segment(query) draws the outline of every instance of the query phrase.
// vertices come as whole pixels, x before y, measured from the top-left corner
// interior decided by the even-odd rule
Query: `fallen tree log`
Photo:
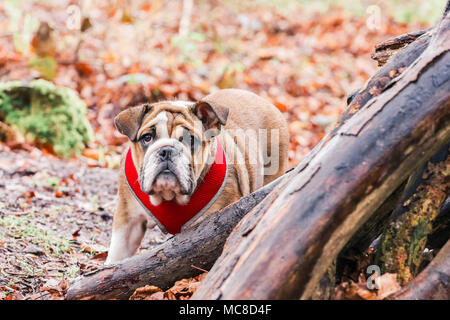
[[[446,245],[442,247],[438,254],[422,272],[417,277],[401,290],[388,299],[403,300],[448,300],[450,296],[450,241],[448,241]]]
[[[347,101],[348,108],[342,114],[332,132],[334,134],[338,131],[339,127],[348,120],[351,116],[365,107],[366,103],[389,88],[391,82],[422,54],[429,44],[434,28],[429,28],[424,30],[407,33],[387,40],[375,46],[375,51],[371,57],[378,62],[378,66],[385,66],[369,79],[365,87],[354,91],[348,96]],[[336,279],[340,279],[344,268],[358,268],[358,258],[378,236],[380,236],[387,224],[387,219],[395,208],[401,196],[406,183],[406,180],[396,191],[391,194],[372,216],[353,236],[342,250],[337,260],[336,271]],[[396,54],[400,55],[396,60],[392,59]],[[437,228],[441,228],[440,222]]]
[[[252,214],[246,216],[229,237],[234,240],[229,243],[192,298],[197,299],[294,299],[310,297],[322,276],[340,251],[360,226],[364,224],[393,191],[417,168],[424,164],[431,156],[450,141],[450,15],[446,15],[437,29],[427,48],[411,66],[392,81],[384,92],[367,102],[363,110],[353,114],[339,127],[300,173],[293,175],[281,194],[268,208],[256,224],[251,224]],[[399,53],[390,62],[394,63],[400,57]]]
[[[432,30],[430,27],[429,29],[412,32],[387,40],[380,44],[376,45],[375,52],[370,57],[378,62],[378,66],[382,66],[389,60],[398,53],[405,47],[416,40],[420,37]],[[429,40],[430,36],[425,39]]]
[[[194,227],[182,233],[172,237],[164,243],[148,251],[127,259],[120,263],[104,267],[74,280],[70,285],[66,296],[66,300],[81,299],[127,299],[138,288],[150,284],[165,289],[169,288],[177,280],[196,276],[201,273],[199,269],[209,269],[220,254],[228,235],[243,216],[258,205],[281,182],[282,177],[267,185],[237,202],[215,213]]]
[[[429,44],[435,29],[433,28],[428,30],[414,41],[401,50],[397,55],[390,57],[390,60],[385,63],[382,68],[368,80],[364,88],[358,90],[350,95],[347,100],[348,108],[343,111],[332,132],[333,136],[345,122],[358,112],[363,109],[370,106],[369,101],[391,87],[396,82],[398,77],[425,51]]]
[[[114,265],[106,266],[72,281],[67,292],[65,299],[69,300],[88,299],[100,300],[105,299],[126,299],[132,295],[135,289],[150,284],[165,289],[169,288],[177,280],[196,276],[201,272],[198,268],[209,270],[219,256],[225,243],[231,242],[227,237],[242,218],[252,210],[252,218],[255,223],[261,214],[266,210],[268,205],[275,200],[289,181],[290,176],[304,169],[301,165],[293,169],[269,184],[223,209],[212,214],[196,226],[174,236],[164,243],[151,250],[132,257]],[[315,155],[326,140],[322,140],[305,158],[305,163]]]
[[[399,220],[408,210],[406,204],[410,207],[419,205],[417,195],[413,197],[417,190],[421,190],[423,195],[425,188],[434,194],[429,197],[421,197],[431,200],[431,204],[427,204],[427,209],[434,208],[437,212],[426,211],[426,215],[409,221],[419,222],[420,228],[409,226],[413,229],[417,229],[418,232],[413,233],[411,237],[417,240],[421,238],[422,246],[426,240],[426,249],[440,249],[449,238],[448,226],[450,203],[447,207],[435,201],[437,196],[442,194],[443,183],[448,186],[450,180],[441,177],[441,183],[437,183],[435,176],[431,182],[432,174],[443,175],[445,166],[442,162],[448,157],[450,145],[447,145],[431,158],[425,165],[418,169],[385,201],[372,216],[354,235],[344,247],[338,257],[337,271],[336,278],[340,280],[345,270],[345,274],[360,272],[359,260],[371,244],[371,249],[377,253],[378,260],[371,263],[383,267],[383,272],[400,273],[396,268],[392,269],[392,264],[397,260],[391,258],[402,256],[391,253],[389,257],[379,258],[385,255],[386,246],[380,246],[382,235],[387,233],[393,226],[398,227],[403,223]],[[397,243],[390,248],[397,251],[401,248],[399,241],[413,242],[411,238],[399,237],[391,237]],[[414,250],[416,257],[407,263],[414,262],[417,267],[422,266],[421,257],[423,250]],[[380,260],[388,260],[386,264],[381,265]],[[425,172],[430,168],[434,172]]]

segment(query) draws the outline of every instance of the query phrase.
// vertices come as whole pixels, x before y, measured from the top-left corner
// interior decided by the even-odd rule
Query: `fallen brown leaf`
[[[155,293],[161,292],[162,294],[162,290],[158,287],[150,285],[146,285],[145,287],[142,287],[135,290],[135,291],[129,299],[130,300],[151,300],[150,297]]]
[[[380,299],[384,299],[401,289],[401,287],[397,281],[397,274],[389,273],[385,273],[378,279],[378,283],[379,287],[377,294],[377,298]]]
[[[98,161],[99,157],[99,151],[95,149],[89,148],[87,148],[83,150],[82,155],[88,158]]]
[[[56,196],[54,197],[60,198],[64,196],[64,193],[58,190],[56,190],[54,194]]]
[[[398,283],[396,278],[396,274],[389,273],[385,273],[377,279],[373,279],[378,284],[378,289],[369,289],[366,280],[363,275],[359,276],[358,283],[353,282],[355,281],[344,282],[335,288],[335,292],[332,298],[334,300],[382,300],[386,298],[401,289],[400,285]]]
[[[108,256],[108,252],[103,252],[96,254],[91,258],[94,260],[106,260],[107,256]]]

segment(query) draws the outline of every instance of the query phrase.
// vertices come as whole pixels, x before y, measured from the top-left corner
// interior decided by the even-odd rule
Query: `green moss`
[[[436,200],[437,205],[430,206],[430,195],[426,190],[413,195],[414,203],[409,210],[396,220],[391,222],[382,239],[381,248],[382,255],[381,259],[384,272],[398,273],[398,278],[403,285],[409,282],[417,272],[420,265],[427,238],[431,230],[432,222],[437,214],[441,200]]]
[[[0,120],[10,125],[14,125],[24,134],[43,143],[51,143],[56,154],[62,156],[69,156],[79,154],[84,148],[86,143],[92,140],[93,135],[91,127],[85,116],[87,108],[84,102],[78,97],[76,92],[71,89],[63,87],[56,87],[53,83],[41,79],[32,81],[26,85],[18,81],[0,83]]]
[[[432,224],[439,212],[441,205],[446,198],[449,186],[450,168],[450,156],[444,161],[434,165],[430,163],[427,172],[428,178],[424,178],[423,182],[417,188],[412,196],[403,204],[406,208],[405,212],[389,223],[381,239],[381,246],[377,256],[377,263],[381,263],[383,272],[397,273],[397,277],[402,285],[407,284],[418,273],[426,243],[428,236],[432,231]]]
[[[31,222],[36,219],[35,213],[31,213],[17,216],[11,214],[0,217],[0,227],[4,227],[7,233],[0,235],[0,240],[11,243],[13,242],[9,239],[19,239],[16,241],[27,243],[33,243],[41,248],[49,255],[55,257],[59,257],[70,250],[70,240],[48,230],[43,229],[42,227]]]

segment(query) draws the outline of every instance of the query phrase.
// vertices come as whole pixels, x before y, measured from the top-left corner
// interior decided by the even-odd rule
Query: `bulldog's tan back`
[[[249,129],[258,132],[262,129],[267,130],[267,151],[264,158],[265,163],[271,161],[270,165],[279,169],[264,176],[263,181],[264,185],[275,179],[285,173],[288,168],[288,157],[289,135],[287,122],[281,112],[272,104],[267,100],[251,92],[238,89],[223,89],[206,96],[202,101],[214,101],[215,103],[227,106],[229,109],[228,119],[224,129],[232,132],[241,129],[248,132]],[[258,175],[254,165],[247,163],[250,172],[254,175]],[[256,150],[248,150],[246,156],[249,163],[249,158],[251,152],[256,152]],[[251,192],[255,189],[261,187],[261,185],[255,185]],[[278,134],[278,137],[272,137],[272,133]],[[272,154],[272,150],[278,153],[278,156]],[[273,140],[275,145],[271,145]]]

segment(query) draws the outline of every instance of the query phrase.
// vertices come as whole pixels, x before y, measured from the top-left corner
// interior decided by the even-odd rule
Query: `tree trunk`
[[[226,246],[223,253],[202,283],[192,298],[199,299],[294,299],[310,297],[327,268],[354,233],[366,222],[393,191],[417,168],[422,165],[435,153],[450,141],[450,16],[447,15],[431,40],[429,46],[413,64],[399,76],[392,80],[384,92],[368,102],[360,111],[351,115],[335,132],[307,164],[301,163],[304,169],[293,176],[277,199],[271,204],[256,224],[249,223],[251,215],[246,216],[230,236],[234,241]],[[389,63],[397,63],[401,55],[397,54]]]
[[[324,274],[308,299],[315,300],[329,300],[332,296],[334,292],[336,281],[336,261],[337,260],[333,261]]]

